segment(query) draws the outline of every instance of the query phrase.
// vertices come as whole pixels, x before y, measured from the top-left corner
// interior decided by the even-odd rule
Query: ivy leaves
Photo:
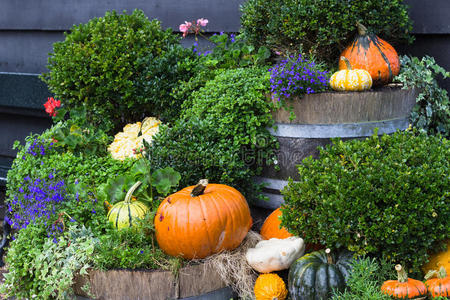
[[[437,65],[433,57],[426,56],[420,59],[416,57],[402,56],[400,59],[402,67],[400,74],[396,78],[396,80],[402,82],[405,88],[415,88],[419,91],[416,100],[416,104],[411,113],[410,120],[413,126],[431,134],[441,134],[448,138],[450,135],[450,104],[449,97],[446,90],[439,87],[437,78],[441,76],[445,79],[450,77],[450,72]]]

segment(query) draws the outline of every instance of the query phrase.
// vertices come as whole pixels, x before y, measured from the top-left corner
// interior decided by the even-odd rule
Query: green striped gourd
[[[142,202],[138,201],[131,201],[132,195],[134,191],[138,188],[141,183],[140,180],[133,185],[127,193],[124,201],[119,202],[114,205],[109,211],[107,217],[110,222],[112,222],[115,227],[120,230],[120,229],[130,227],[137,226],[136,219],[143,219],[149,208]]]

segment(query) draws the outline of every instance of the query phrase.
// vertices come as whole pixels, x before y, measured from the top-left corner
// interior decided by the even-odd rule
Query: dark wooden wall
[[[37,74],[44,72],[48,54],[52,49],[53,43],[64,39],[63,32],[70,29],[73,24],[86,23],[90,18],[103,16],[106,11],[114,9],[119,12],[125,10],[129,12],[136,8],[142,9],[150,19],[157,18],[161,21],[163,27],[171,27],[177,30],[179,23],[203,17],[208,18],[210,22],[206,29],[210,32],[239,32],[239,7],[244,0],[116,0],[24,0],[20,1],[0,0],[0,183],[6,175],[6,170],[14,155],[14,151],[11,150],[12,142],[17,139],[21,140],[32,131],[39,132],[50,125],[50,118],[45,115],[42,104],[49,95],[44,84],[36,78]],[[417,56],[430,55],[435,57],[438,63],[450,71],[450,0],[404,0],[410,7],[410,15],[414,22],[414,34],[417,40],[413,45],[400,49],[400,53],[406,53]],[[443,83],[443,87],[450,91],[450,79]],[[193,40],[187,39],[182,42],[189,45]]]

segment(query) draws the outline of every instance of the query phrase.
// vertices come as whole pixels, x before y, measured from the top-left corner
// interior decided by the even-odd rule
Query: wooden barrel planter
[[[292,121],[289,120],[289,112],[283,109],[273,112],[273,116],[276,123],[276,129],[270,129],[272,134],[278,139],[280,146],[277,155],[277,163],[280,168],[279,172],[270,166],[265,166],[261,177],[256,178],[257,182],[266,184],[265,195],[271,200],[267,201],[259,201],[253,205],[266,208],[274,209],[280,206],[284,201],[279,191],[285,187],[289,177],[295,180],[298,176],[296,165],[300,164],[303,159],[311,155],[316,158],[319,152],[318,148],[331,143],[331,138],[338,137],[345,139],[350,139],[366,137],[373,135],[374,129],[378,127],[378,135],[390,134],[398,130],[405,130],[409,125],[409,116],[412,108],[416,102],[417,91],[411,89],[405,90],[397,86],[389,86],[378,89],[362,92],[330,92],[306,95],[303,99],[293,99],[292,104],[296,119]]]
[[[111,270],[105,271],[91,270],[87,276],[80,276],[76,278],[73,288],[76,295],[88,298],[101,299],[150,299],[155,300],[178,299],[195,299],[228,300],[234,296],[233,292],[223,281],[218,273],[207,264],[201,263],[184,267],[179,270],[178,277],[169,271],[153,270]],[[89,286],[89,293],[83,290],[83,286]]]

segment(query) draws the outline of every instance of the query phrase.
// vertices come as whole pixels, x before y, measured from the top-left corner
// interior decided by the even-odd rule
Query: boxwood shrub
[[[172,33],[171,28],[163,31],[158,20],[149,21],[142,11],[136,10],[131,14],[118,14],[114,11],[106,13],[104,17],[90,19],[88,23],[73,26],[70,32],[65,34],[65,40],[54,44],[53,52],[49,55],[48,66],[49,72],[42,77],[55,97],[61,100],[64,107],[69,110],[84,106],[87,111],[87,117],[90,122],[116,131],[126,124],[142,120],[144,116],[157,116],[169,121],[178,115],[181,103],[173,99],[171,92],[179,80],[187,80],[191,75],[192,67],[198,57],[190,49],[186,49],[179,45],[179,37]]]
[[[450,144],[447,139],[435,136],[430,136],[412,131],[407,131],[379,137],[375,135],[364,140],[341,141],[337,139],[333,140],[334,145],[321,150],[319,159],[306,158],[298,168],[300,177],[298,183],[290,180],[288,185],[283,191],[285,202],[282,224],[295,234],[304,237],[307,242],[319,243],[328,247],[345,247],[360,254],[371,254],[383,256],[393,263],[403,263],[414,271],[418,271],[420,266],[427,262],[430,252],[441,250],[444,242],[450,235]]]
[[[340,0],[249,0],[243,4],[241,21],[243,34],[256,46],[266,46],[271,49],[283,52],[297,52],[301,49],[307,54],[315,55],[317,60],[327,62],[334,65],[338,60],[340,52],[347,46],[356,33],[355,23],[359,21],[384,39],[392,43],[400,41],[412,41],[410,34],[412,27],[412,23],[408,16],[407,8],[401,0],[344,1]]]

